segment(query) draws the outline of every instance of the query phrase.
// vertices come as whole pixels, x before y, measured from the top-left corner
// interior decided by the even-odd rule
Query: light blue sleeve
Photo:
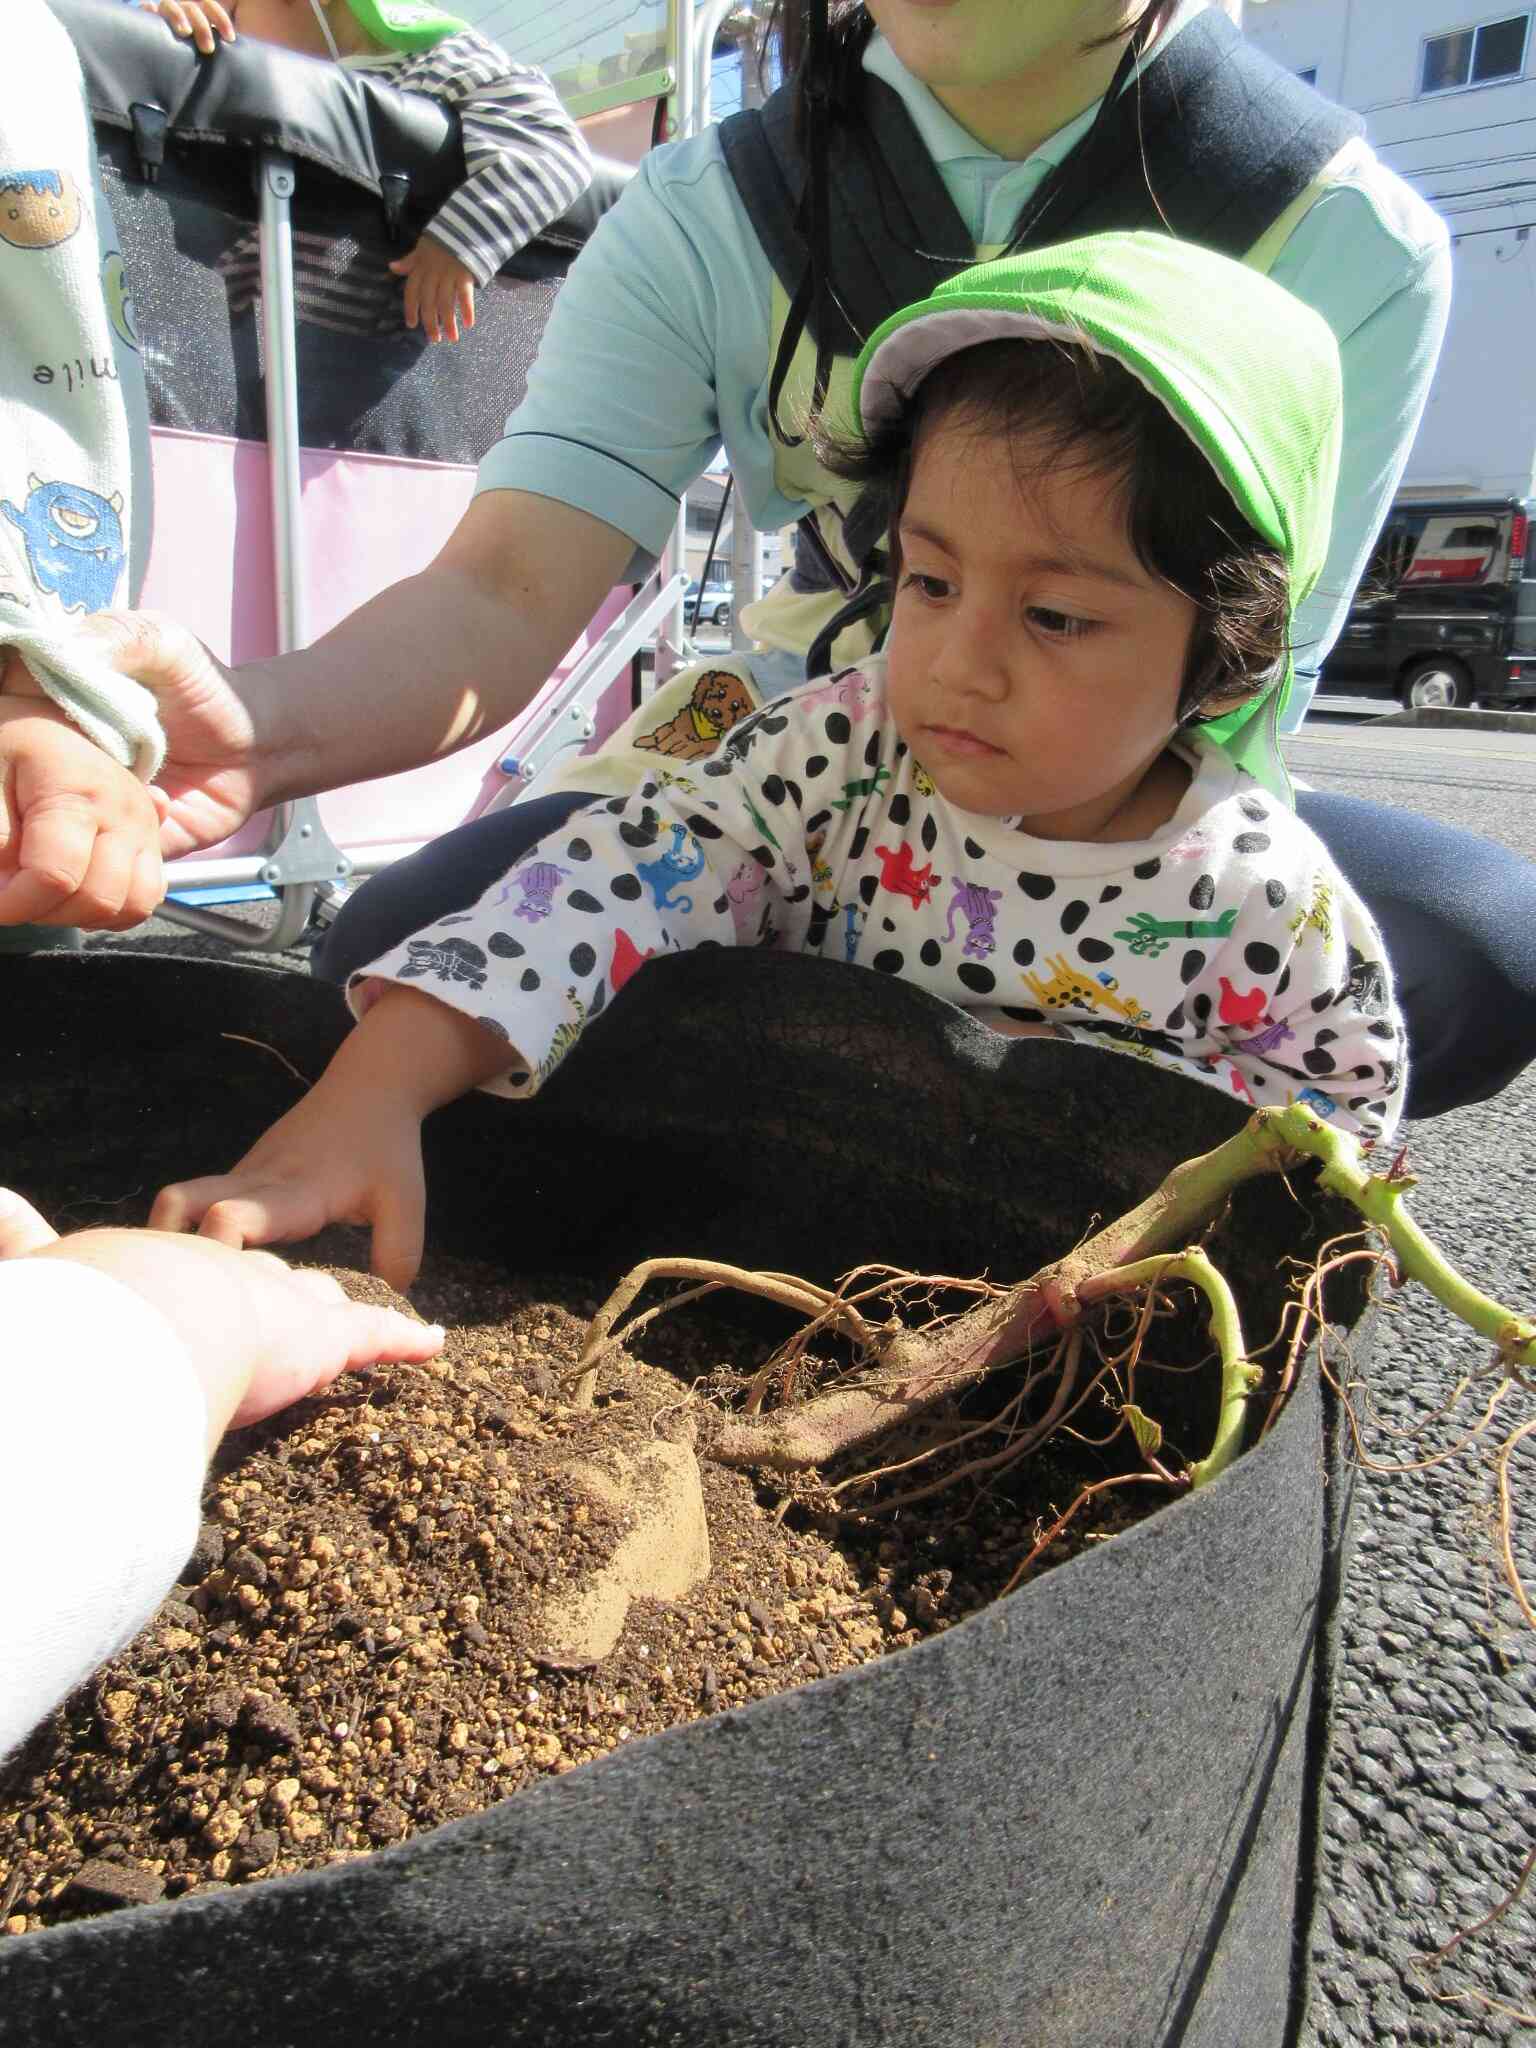
[[[637,543],[632,574],[648,570],[671,534],[679,495],[708,466],[724,441],[756,525],[784,524],[798,512],[773,489],[771,458],[757,403],[768,374],[769,279],[766,262],[742,216],[714,132],[652,153],[599,226],[561,287],[530,376],[527,395],[479,466],[478,491],[511,487],[555,498],[606,520]]]
[[[1340,344],[1344,401],[1344,431],[1330,551],[1319,585],[1295,615],[1296,677],[1283,728],[1296,730],[1315,691],[1319,666],[1336,639],[1402,474],[1427,399],[1449,310],[1452,267],[1445,225],[1394,175],[1378,170],[1385,208],[1354,186],[1338,187],[1315,203],[1282,250],[1270,274],[1326,317]]]

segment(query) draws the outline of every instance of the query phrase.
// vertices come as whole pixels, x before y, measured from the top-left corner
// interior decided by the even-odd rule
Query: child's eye
[[[1046,607],[1032,606],[1027,608],[1027,616],[1032,624],[1049,637],[1063,639],[1080,637],[1092,629],[1093,621]]]
[[[902,578],[902,588],[915,591],[917,595],[928,601],[940,601],[951,594],[951,585],[945,577],[917,572],[908,572]]]

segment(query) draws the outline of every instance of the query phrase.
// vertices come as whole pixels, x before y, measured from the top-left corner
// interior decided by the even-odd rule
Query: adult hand
[[[72,724],[61,710],[41,694],[0,696],[0,927],[29,923],[122,930],[150,916],[165,894],[158,841],[162,808],[155,795]]]
[[[160,851],[167,860],[215,843],[233,833],[262,802],[254,724],[229,675],[193,634],[167,615],[142,612],[98,612],[81,621],[78,632],[101,643],[99,651],[112,666],[152,690],[166,738],[168,755],[155,785],[166,801],[160,831]],[[45,696],[18,656],[10,657],[0,678],[0,699]]]
[[[209,1449],[227,1428],[249,1425],[325,1388],[344,1370],[381,1362],[428,1360],[441,1350],[444,1332],[395,1310],[352,1303],[330,1275],[292,1270],[270,1253],[235,1251],[211,1239],[172,1236],[150,1230],[97,1229],[60,1239],[29,1204],[9,1190],[0,1190],[0,1257],[38,1257],[92,1266],[146,1298],[178,1332],[203,1387],[209,1411]]]

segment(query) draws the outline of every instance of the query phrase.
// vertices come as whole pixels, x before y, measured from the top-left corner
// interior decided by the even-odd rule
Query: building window
[[[1317,81],[1317,66],[1310,66],[1298,70],[1296,74],[1300,81],[1311,86],[1315,86]]]
[[[1427,40],[1424,47],[1420,90],[1424,95],[1519,78],[1523,75],[1530,16],[1522,13]]]

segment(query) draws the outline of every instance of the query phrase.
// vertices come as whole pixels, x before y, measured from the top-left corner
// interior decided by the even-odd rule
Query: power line
[[[1408,147],[1417,142],[1438,141],[1465,134],[1485,134],[1504,127],[1527,124],[1536,120],[1536,112],[1528,115],[1512,117],[1508,120],[1473,125],[1465,128],[1438,130],[1432,135],[1385,140],[1378,137],[1372,137],[1373,148]]]
[[[1536,150],[1526,152],[1512,152],[1502,156],[1469,159],[1436,165],[1401,166],[1400,175],[1415,178],[1487,169],[1518,161],[1536,160]]]
[[[1454,241],[1478,238],[1489,235],[1510,235],[1523,230],[1527,231],[1536,225],[1536,221],[1521,223],[1508,223],[1499,227],[1460,231],[1453,234]]]

